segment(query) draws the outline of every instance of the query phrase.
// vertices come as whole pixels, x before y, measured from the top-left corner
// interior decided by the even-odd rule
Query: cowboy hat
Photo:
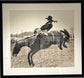
[[[49,16],[45,19],[52,20],[52,16]]]

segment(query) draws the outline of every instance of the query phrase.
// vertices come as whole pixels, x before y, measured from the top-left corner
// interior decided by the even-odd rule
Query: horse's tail
[[[59,32],[63,32],[65,34],[65,38],[64,39],[68,42],[70,38],[70,36],[69,32],[65,29],[62,31]]]

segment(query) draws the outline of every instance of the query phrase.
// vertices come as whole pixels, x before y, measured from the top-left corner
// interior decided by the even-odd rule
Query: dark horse
[[[33,59],[32,61],[32,56],[38,51],[42,49],[46,49],[47,48],[53,44],[57,44],[60,50],[62,50],[62,46],[64,46],[66,49],[67,47],[65,44],[65,42],[68,42],[70,37],[69,33],[65,28],[64,30],[59,32],[55,31],[50,32],[49,31],[48,36],[41,34],[36,37],[36,36],[27,37],[27,38],[17,41],[16,42],[16,43],[13,50],[13,56],[17,56],[17,55],[19,52],[21,48],[21,47],[26,46],[28,46],[31,50],[28,54],[28,59],[29,65],[30,65],[34,66]]]

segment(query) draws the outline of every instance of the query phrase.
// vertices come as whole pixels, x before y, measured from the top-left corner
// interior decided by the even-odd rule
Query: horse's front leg
[[[31,51],[30,53],[29,51],[28,58],[29,65],[30,65],[34,66],[33,59],[32,60],[33,55],[38,51]]]
[[[31,57],[31,63],[33,67],[34,65],[34,63],[32,58],[34,54],[32,52]]]
[[[38,50],[34,51],[33,51],[31,55],[31,63],[33,67],[35,65],[32,58],[33,58],[33,56]]]
[[[28,55],[28,62],[30,66],[31,64],[31,57],[30,59],[31,55],[31,52],[29,52]]]

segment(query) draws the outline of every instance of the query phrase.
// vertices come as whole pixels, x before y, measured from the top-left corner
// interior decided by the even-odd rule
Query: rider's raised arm
[[[55,22],[53,19],[54,24],[56,22],[57,23],[59,21],[56,20]]]

